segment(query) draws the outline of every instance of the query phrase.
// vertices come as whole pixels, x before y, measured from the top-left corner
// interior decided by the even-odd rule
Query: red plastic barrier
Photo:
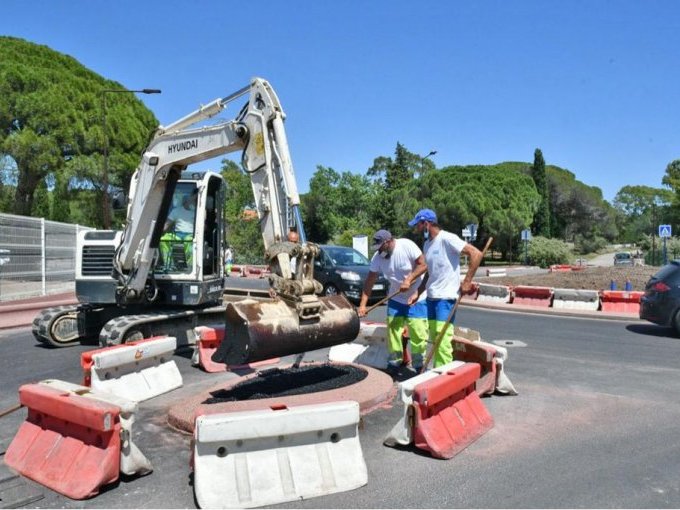
[[[53,490],[73,499],[85,499],[98,494],[100,487],[118,480],[120,465],[120,433],[119,408],[110,404],[37,384],[20,386],[19,395],[21,404],[28,408],[28,419],[22,424],[5,454],[5,463],[21,474]]]
[[[160,338],[165,338],[160,336],[152,337],[135,341],[127,342],[124,344],[116,345],[92,350],[81,353],[80,362],[83,372],[83,386],[91,387],[91,369],[94,363],[93,356],[99,353],[106,352],[123,347],[139,344]]]
[[[466,339],[456,336],[454,331],[454,339],[453,344],[454,360],[480,364],[481,374],[476,382],[475,388],[478,395],[492,394],[496,387],[497,371],[495,358],[496,350],[490,346],[484,346]]]
[[[641,291],[600,291],[601,309],[606,312],[616,312],[639,313],[640,303],[640,299],[645,293]]]
[[[518,304],[542,307],[550,307],[552,298],[553,291],[552,288],[543,287],[521,286],[513,287],[513,304]]]
[[[568,272],[572,270],[572,266],[570,265],[551,265],[549,268],[550,272]]]
[[[413,397],[415,413],[413,432],[415,446],[431,453],[434,457],[446,459],[453,457],[493,427],[493,420],[475,390],[475,383],[480,375],[480,366],[475,363],[468,363],[457,369],[452,370],[418,385],[414,389]]]
[[[197,336],[198,334],[197,343],[199,365],[208,373],[224,372],[228,370],[237,370],[246,369],[278,363],[281,358],[275,358],[243,365],[228,366],[222,363],[216,363],[211,360],[212,356],[224,339],[225,333],[224,327],[215,327],[201,326],[196,328]]]

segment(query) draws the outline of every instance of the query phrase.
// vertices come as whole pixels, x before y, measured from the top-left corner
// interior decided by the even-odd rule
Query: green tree
[[[674,200],[674,195],[673,191],[661,188],[655,188],[644,186],[627,185],[621,188],[612,203],[619,213],[619,228],[621,232],[621,240],[625,242],[638,242],[643,234],[651,234],[656,228],[655,221],[663,222],[671,220],[671,206]]]
[[[104,136],[102,126],[102,90],[107,89],[124,89],[119,83],[107,80],[86,68],[71,57],[20,39],[2,36],[0,40],[0,153],[10,157],[17,166],[17,179],[12,213],[27,215],[31,213],[35,190],[41,181],[51,175],[63,174],[84,189],[101,189]],[[148,142],[152,131],[158,124],[153,114],[132,94],[113,94],[108,98],[107,121],[109,126],[110,184],[127,189],[131,175],[138,163],[140,154]]]
[[[543,155],[541,150],[537,148],[534,154],[534,162],[531,171],[532,176],[536,189],[541,197],[541,202],[534,219],[534,233],[539,236],[550,237],[550,199]]]
[[[247,213],[250,211],[255,212],[255,202],[249,177],[245,173],[238,164],[231,160],[223,159],[221,173],[225,180],[226,184],[225,206],[226,240],[233,251],[235,264],[264,264],[264,242],[256,215]]]
[[[46,183],[43,178],[37,185],[32,202],[31,216],[48,219],[50,218],[50,202]]]
[[[329,167],[318,166],[317,170],[310,181],[310,190],[302,199],[303,207],[303,214],[308,236],[311,241],[323,243],[329,241],[338,242],[339,236],[351,234],[372,232],[377,226],[376,220],[371,214],[378,194],[377,186],[366,177],[346,172],[341,174]]]
[[[368,169],[367,173],[379,190],[373,204],[373,219],[384,228],[391,230],[398,229],[397,221],[398,215],[397,209],[400,204],[399,199],[402,195],[401,191],[405,189],[417,175],[424,175],[434,169],[434,164],[430,161],[417,154],[408,151],[402,144],[398,142],[395,151],[394,159],[383,156],[375,158],[373,165]]]

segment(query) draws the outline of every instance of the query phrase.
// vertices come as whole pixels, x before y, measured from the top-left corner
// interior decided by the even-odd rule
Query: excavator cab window
[[[182,182],[177,184],[173,197],[172,203],[159,244],[161,258],[155,270],[165,273],[191,273],[193,265],[193,244],[195,232],[196,208],[198,193],[195,183],[188,183]]]

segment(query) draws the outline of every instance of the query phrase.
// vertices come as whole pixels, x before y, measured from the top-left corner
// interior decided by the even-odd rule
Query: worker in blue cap
[[[454,316],[451,320],[451,324],[447,324],[447,319],[461,293],[466,293],[471,289],[473,276],[482,260],[482,252],[456,235],[441,228],[438,222],[436,213],[430,209],[420,209],[408,225],[424,235],[425,241],[423,248],[427,273],[420,285],[417,293],[412,299],[414,303],[419,294],[426,291],[426,301],[430,339],[434,342],[443,328],[447,328],[434,355],[434,366],[437,367],[453,361],[452,345]],[[461,283],[460,264],[461,253],[469,256],[469,264],[465,278]],[[411,275],[412,281],[419,276],[418,271]],[[403,285],[409,285],[410,281],[405,280]]]

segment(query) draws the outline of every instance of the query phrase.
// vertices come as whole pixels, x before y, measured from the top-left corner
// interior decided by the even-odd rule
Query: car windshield
[[[652,280],[664,280],[675,273],[680,269],[680,261],[673,261],[660,269],[657,273],[653,275]]]
[[[352,248],[346,247],[326,247],[324,249],[329,257],[333,260],[334,264],[344,266],[368,266],[369,262],[367,258],[359,252]]]
[[[624,260],[631,259],[632,257],[630,253],[617,253],[614,257],[618,260]]]

